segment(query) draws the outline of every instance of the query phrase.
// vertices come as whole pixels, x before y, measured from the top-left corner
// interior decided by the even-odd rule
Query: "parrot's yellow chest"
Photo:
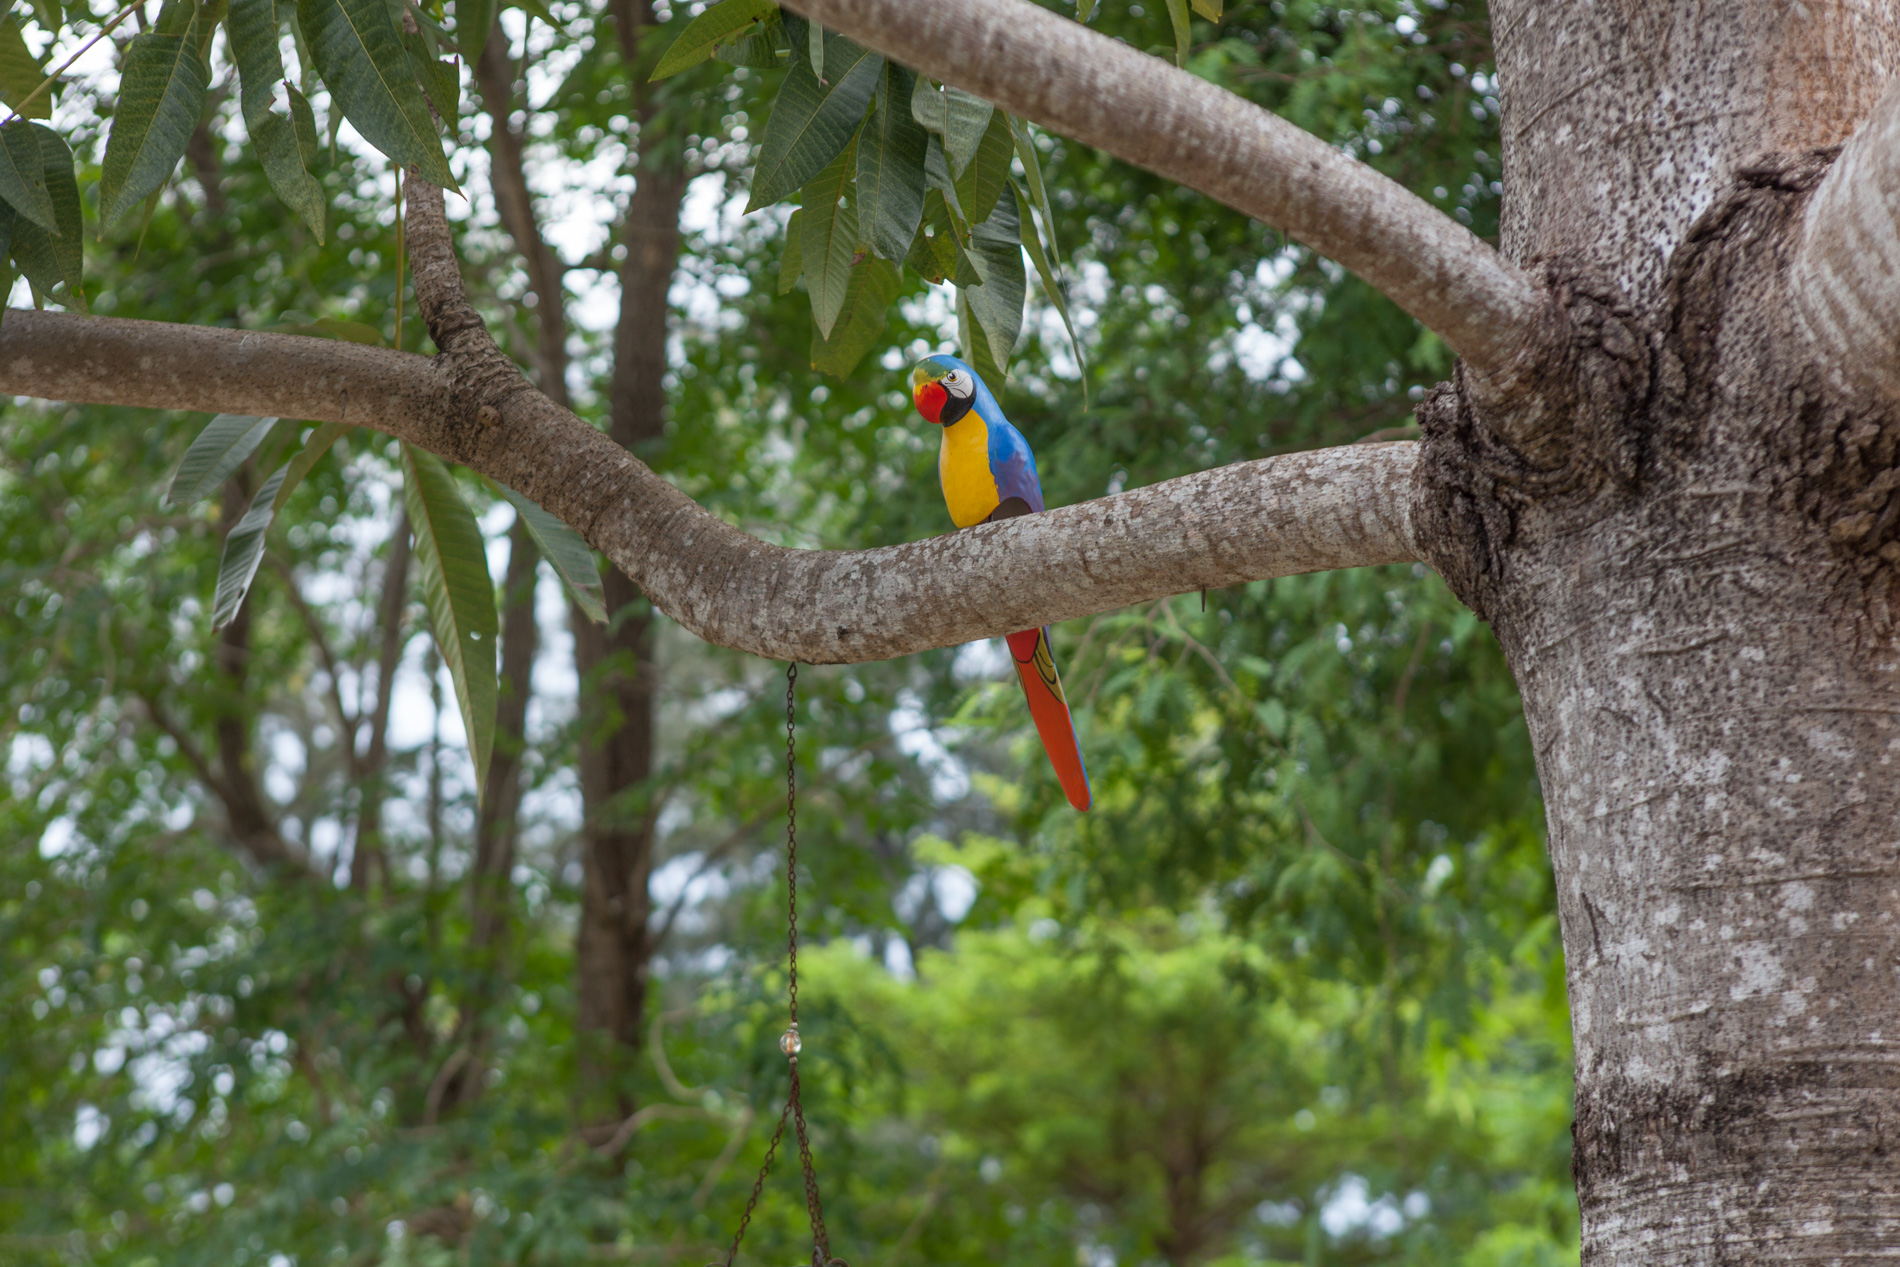
[[[1000,496],[990,467],[987,428],[980,416],[972,412],[954,424],[943,429],[939,463],[940,484],[953,522],[958,528],[966,528],[983,522],[1000,504]]]

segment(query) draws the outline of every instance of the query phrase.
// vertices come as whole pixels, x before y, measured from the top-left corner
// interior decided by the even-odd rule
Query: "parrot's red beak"
[[[946,389],[938,382],[933,381],[920,384],[914,389],[913,397],[917,410],[926,420],[941,426],[941,414],[948,397]]]

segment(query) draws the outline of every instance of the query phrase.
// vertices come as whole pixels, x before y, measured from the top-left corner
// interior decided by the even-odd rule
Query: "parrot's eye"
[[[970,391],[968,377],[961,370],[950,370],[941,381],[946,391],[957,396],[964,396]]]

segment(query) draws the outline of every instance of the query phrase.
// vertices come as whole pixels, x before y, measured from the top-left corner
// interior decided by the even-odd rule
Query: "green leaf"
[[[191,444],[160,503],[167,508],[182,508],[200,501],[221,485],[263,442],[277,422],[277,418],[219,414],[210,420]]]
[[[858,242],[858,214],[854,206],[842,201],[854,162],[849,147],[801,191],[801,256],[816,325],[823,336],[828,337],[845,299]]]
[[[321,75],[343,114],[369,142],[402,166],[415,166],[426,180],[448,189],[457,189],[441,146],[437,130],[403,42],[384,0],[298,0],[299,23]]]
[[[56,233],[57,229],[51,197],[45,180],[40,141],[26,122],[17,121],[0,128],[0,196],[17,211],[43,228]]]
[[[750,35],[747,29],[760,20],[775,17],[779,12],[776,0],[722,0],[710,6],[686,26],[662,56],[650,78],[650,82],[667,78],[711,57],[718,46],[731,44]]]
[[[992,113],[991,119],[974,156],[955,181],[959,204],[967,221],[974,225],[987,220],[1010,176],[1010,161],[1013,149],[1007,113],[997,111]]]
[[[25,44],[18,19],[10,12],[0,20],[0,99],[12,106],[25,99],[47,78],[42,60],[34,57]],[[49,119],[60,84],[55,84],[28,103],[22,115],[32,119]]]
[[[1021,244],[1027,251],[1048,297],[1057,310],[1069,335],[1078,366],[1083,372],[1082,385],[1085,410],[1087,406],[1087,387],[1086,362],[1063,294],[1035,226],[1034,217],[1025,210],[1020,216]]]
[[[0,201],[0,318],[5,314],[5,296],[11,292],[16,275],[11,265],[9,251],[18,215],[10,205]]]
[[[226,19],[228,43],[239,73],[241,88],[241,113],[248,127],[272,110],[277,86],[286,77],[279,42],[280,30],[275,11],[275,0],[231,0]]]
[[[807,57],[813,74],[821,84],[825,84],[825,35],[823,27],[818,23],[808,19],[807,40]]]
[[[802,208],[794,211],[787,224],[785,245],[781,253],[777,293],[784,296],[794,290],[803,273],[802,246],[802,221],[803,213]]]
[[[990,217],[972,230],[969,257],[983,284],[959,290],[984,335],[998,373],[1005,373],[1021,328],[1027,281],[1022,260],[1020,216],[1013,189],[1005,188]]]
[[[1024,168],[1030,194],[1035,208],[1041,214],[1043,231],[1048,237],[1049,254],[1053,258],[1060,258],[1061,254],[1055,234],[1055,222],[1041,168],[1039,156],[1026,120],[1011,116],[1011,133],[1017,154]]]
[[[273,510],[281,510],[298,484],[339,439],[355,429],[355,424],[343,422],[329,422],[320,425],[313,431],[300,450],[286,466],[287,478],[274,499]]]
[[[933,283],[942,283],[956,271],[958,254],[950,214],[940,191],[933,188],[926,192],[923,205],[923,219],[904,261],[915,273]]]
[[[967,233],[967,221],[963,214],[959,197],[940,138],[933,134],[928,136],[924,168],[927,186],[939,194],[958,234]]]
[[[748,29],[734,41],[717,45],[712,52],[712,58],[733,65],[761,69],[776,69],[781,67],[789,54],[786,27],[778,17],[774,16]]]
[[[827,36],[826,62],[835,79],[830,86],[821,85],[803,58],[786,74],[765,126],[747,209],[747,213],[789,197],[827,167],[849,144],[875,91],[884,60],[838,35]]]
[[[42,28],[48,31],[58,31],[63,23],[64,17],[59,0],[31,0],[35,16]]]
[[[203,114],[209,85],[209,69],[200,50],[199,31],[195,22],[183,35],[148,33],[133,37],[124,59],[118,95],[100,178],[100,230],[109,227],[167,180],[181,158]]]
[[[604,591],[595,556],[590,547],[564,522],[527,498],[504,486],[499,486],[505,497],[515,508],[540,552],[561,577],[577,605],[594,623],[606,623],[608,616],[604,603]]]
[[[287,465],[273,473],[254,497],[248,510],[226,537],[214,595],[212,622],[214,628],[220,628],[231,620],[243,604],[262,558],[268,532],[275,515],[275,501],[286,479]]]
[[[1079,22],[1086,24],[1092,17],[1097,4],[1098,0],[1078,0],[1078,8],[1077,17]]]
[[[455,0],[455,33],[456,43],[466,63],[472,67],[479,61],[494,23],[497,11],[496,0]]]
[[[1175,41],[1177,66],[1185,67],[1191,44],[1188,5],[1188,0],[1165,0],[1173,30]]]
[[[869,257],[850,271],[849,285],[840,314],[828,335],[822,336],[815,330],[810,361],[814,369],[840,377],[846,377],[877,343],[886,326],[889,308],[900,288],[900,275],[896,267],[876,257]]]
[[[11,245],[12,256],[32,284],[43,294],[50,294],[63,282],[66,287],[66,301],[84,311],[86,304],[83,288],[83,221],[73,157],[65,141],[49,128],[36,123],[27,125],[39,141],[43,174],[53,206],[57,235],[23,218],[16,223]]]
[[[447,36],[426,14],[410,9],[407,14],[414,20],[416,29],[412,31],[401,19],[402,10],[398,8],[397,27],[417,80],[434,109],[436,118],[444,123],[459,118],[460,102],[460,77],[458,64],[441,56],[446,51],[453,52],[454,46],[449,43]]]
[[[930,80],[919,78],[912,95],[912,116],[920,125],[942,137],[953,175],[960,175],[976,153],[989,127],[994,107],[991,103],[957,88],[940,88]]]
[[[493,586],[481,533],[448,467],[438,457],[404,442],[401,449],[404,477],[404,497],[413,531],[415,560],[438,649],[451,679],[464,724],[477,781],[478,800],[482,795],[493,746],[498,692],[496,649],[498,620]]]
[[[973,317],[968,299],[975,291],[959,288],[957,303],[959,338],[964,359],[974,368],[1000,403],[1006,387],[1006,366],[998,365],[990,350],[990,343],[980,326]]]
[[[249,124],[250,135],[270,184],[279,199],[308,225],[320,243],[325,241],[326,203],[321,183],[307,170],[304,147],[293,123],[271,111],[266,111],[263,116]]]
[[[317,136],[313,110],[304,95],[293,85],[286,83],[285,88],[292,124],[306,171],[315,173],[321,158],[321,148]]]
[[[928,138],[908,109],[914,76],[903,67],[886,63],[874,113],[860,133],[857,155],[857,195],[859,206],[859,230],[863,240],[877,255],[894,262],[903,261],[920,226],[926,189],[924,165]]]
[[[1223,0],[1190,0],[1193,11],[1210,22],[1221,22],[1223,15]]]

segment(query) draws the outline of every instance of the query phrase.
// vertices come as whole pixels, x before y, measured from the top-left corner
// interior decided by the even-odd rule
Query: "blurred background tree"
[[[502,696],[483,798],[420,600],[394,442],[357,431],[296,489],[240,617],[214,633],[208,616],[223,538],[271,469],[262,451],[197,507],[160,500],[202,417],[16,403],[0,419],[5,782],[0,847],[0,1258],[25,1264],[702,1262],[721,1258],[784,1095],[781,669],[697,643],[610,573],[605,626],[576,611],[506,499],[464,475],[499,585]],[[1489,632],[1420,566],[1280,580],[1105,616],[1057,631],[1098,807],[1074,816],[1041,758],[1005,656],[990,644],[800,675],[806,1099],[837,1252],[853,1263],[1558,1263],[1578,1254],[1568,1170],[1569,1029],[1538,795],[1514,690]],[[902,372],[918,355],[959,346],[953,291],[909,277],[871,351],[843,378],[813,370],[811,304],[781,280],[788,208],[743,215],[747,173],[779,73],[708,63],[654,84],[647,74],[698,6],[529,0],[499,13],[452,122],[466,273],[492,328],[537,380],[719,514],[785,544],[867,547],[942,532],[932,434],[911,415]],[[1036,134],[1083,370],[1056,311],[1033,293],[1003,402],[1036,449],[1052,505],[1269,452],[1407,434],[1411,402],[1450,365],[1442,345],[1368,287],[1236,213],[1088,150]],[[394,172],[314,90],[328,220],[323,241],[273,199],[228,78],[214,83],[184,162],[150,204],[91,246],[85,290],[95,313],[423,342],[401,290]],[[1486,15],[1477,0],[1378,0],[1363,7],[1247,2],[1108,6],[1092,20],[1134,44],[1173,54],[1179,9],[1189,68],[1274,108],[1494,234],[1498,144]],[[745,1249],[757,1261],[806,1255],[795,1173],[783,1157]],[[90,199],[115,103],[81,77],[56,105]]]

